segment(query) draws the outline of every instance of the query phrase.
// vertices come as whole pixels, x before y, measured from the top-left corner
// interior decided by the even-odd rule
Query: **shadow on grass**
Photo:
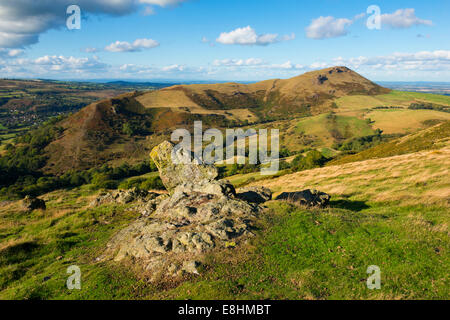
[[[363,210],[371,208],[364,201],[360,201],[340,200],[335,200],[330,202],[330,207],[333,208],[337,208],[349,210],[355,212],[359,212]]]

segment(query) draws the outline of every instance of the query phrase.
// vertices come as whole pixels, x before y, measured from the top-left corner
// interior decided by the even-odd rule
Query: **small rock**
[[[242,200],[253,203],[261,204],[271,200],[272,198],[272,192],[270,189],[262,187],[246,187],[248,188],[243,188],[239,190],[237,197]]]
[[[37,197],[27,196],[26,196],[23,201],[22,203],[22,207],[24,211],[29,212],[31,212],[38,209],[46,210],[46,204],[44,200],[36,198]]]
[[[186,272],[186,273],[198,275],[200,274],[198,270],[198,269],[201,265],[201,263],[197,261],[187,261],[183,263],[182,270]]]
[[[287,201],[291,202],[310,207],[318,207],[323,208],[328,206],[331,200],[331,196],[325,193],[315,190],[304,190],[306,191],[287,193],[283,193],[276,198],[276,200],[280,200]]]

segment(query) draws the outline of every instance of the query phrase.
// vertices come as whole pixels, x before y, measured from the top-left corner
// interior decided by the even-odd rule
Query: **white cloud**
[[[185,67],[181,65],[176,64],[174,65],[167,66],[162,68],[161,70],[165,72],[172,72],[177,71],[181,72],[185,70]]]
[[[75,1],[71,0],[0,0],[0,48],[22,48],[39,42],[39,35],[51,29],[60,29],[65,28],[67,16],[66,11],[67,7],[74,4],[78,5],[82,10],[83,16],[96,15],[104,15],[121,16],[130,14],[137,11],[141,6],[148,6],[144,14],[149,14],[153,10],[147,5],[153,5],[163,7],[173,6],[188,0],[79,0]]]
[[[333,65],[325,62],[315,62],[313,63],[309,66],[309,69],[315,70],[319,69],[323,69],[329,67],[330,67]]]
[[[433,22],[430,20],[424,20],[420,19],[416,16],[414,8],[409,8],[405,9],[400,9],[391,14],[382,14],[381,19],[382,24],[386,24],[393,28],[409,28],[413,26],[421,25],[432,26]]]
[[[16,58],[22,55],[23,55],[24,51],[19,49],[6,49],[0,48],[0,57],[7,58]]]
[[[99,49],[98,48],[88,47],[89,48],[85,48],[83,51],[83,52],[90,53],[95,53],[99,51]]]
[[[315,39],[321,39],[334,38],[344,36],[348,34],[347,27],[353,24],[353,21],[345,18],[337,19],[331,16],[325,17],[321,16],[320,18],[314,19],[310,25],[306,29],[306,34],[308,38]]]
[[[111,52],[137,52],[141,51],[145,49],[150,49],[155,48],[159,46],[158,42],[152,39],[138,39],[131,43],[124,41],[117,41],[105,47],[105,50]]]
[[[255,58],[251,58],[247,59],[231,59],[215,60],[212,65],[215,67],[239,68],[243,68],[259,70],[291,70],[295,71],[296,70],[300,70],[305,68],[304,66],[299,64],[295,64],[290,61],[280,64],[272,64],[268,63],[261,59]]]
[[[47,55],[34,59],[23,59],[21,58],[11,59],[6,62],[0,62],[0,70],[7,75],[13,77],[30,77],[61,78],[65,77],[70,78],[75,78],[79,76],[87,77],[92,76],[98,76],[99,73],[104,73],[108,71],[109,66],[103,62],[99,61],[97,57],[87,58],[83,58],[60,56],[51,56]]]
[[[345,65],[351,67],[349,68],[358,69],[365,68],[377,70],[395,70],[399,72],[407,70],[422,71],[450,71],[450,51],[442,50],[438,50],[436,51],[422,51],[414,53],[394,53],[390,55],[373,57],[365,57],[363,56],[346,59],[340,57],[333,60],[333,64]]]
[[[230,32],[226,32],[222,33],[216,40],[218,42],[222,44],[229,45],[261,45],[263,46],[283,41],[287,41],[295,39],[295,34],[279,37],[279,34],[266,34],[258,35],[252,27],[248,26],[244,28],[239,28],[234,30]]]
[[[263,64],[263,59],[250,58],[248,59],[231,59],[215,60],[213,63],[214,66],[238,66],[236,67],[245,66],[255,66]]]

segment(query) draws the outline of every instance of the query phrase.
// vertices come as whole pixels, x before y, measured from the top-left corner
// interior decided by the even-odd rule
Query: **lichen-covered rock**
[[[218,176],[218,170],[215,166],[201,164],[199,160],[195,160],[195,157],[191,162],[191,155],[187,156],[181,152],[184,150],[175,150],[175,146],[173,143],[166,141],[153,149],[150,155],[157,167],[162,181],[167,190],[168,190],[171,194],[178,185],[186,183],[197,184],[214,181]]]
[[[236,196],[240,199],[248,202],[261,204],[266,202],[272,200],[272,192],[270,189],[263,187],[248,187],[244,188],[241,188]]]
[[[161,195],[159,194],[150,192],[136,188],[129,190],[122,190],[105,193],[101,194],[95,199],[90,203],[91,207],[95,207],[100,206],[106,204],[114,203],[123,204],[128,204],[134,202],[148,202],[155,199]]]
[[[331,196],[325,193],[315,190],[307,190],[299,192],[283,193],[276,198],[276,200],[282,200],[291,202],[310,207],[319,207],[323,208],[328,206],[331,200]]]
[[[171,191],[170,196],[156,198],[144,204],[145,212],[138,220],[114,236],[110,242],[104,257],[111,257],[116,261],[122,261],[126,259],[132,259],[152,275],[153,280],[156,274],[167,275],[179,275],[185,273],[197,274],[198,262],[205,253],[217,248],[229,248],[232,242],[235,247],[253,235],[257,217],[262,209],[258,206],[257,201],[253,203],[237,198],[235,188],[228,182],[217,180],[217,168],[194,163],[186,164],[172,161],[173,144],[165,142],[153,150],[152,157],[158,167],[162,180]],[[263,199],[271,199],[271,194],[270,190],[257,189]]]
[[[46,208],[46,204],[44,200],[34,197],[30,196],[26,196],[22,202],[22,209],[27,212],[31,212],[38,209],[45,210]]]
[[[251,231],[254,227],[260,208],[240,200],[231,198],[224,195],[220,197],[215,195],[195,193],[188,194],[176,191],[172,197],[162,201],[150,218],[142,218],[117,234],[108,244],[108,248],[115,256],[115,261],[121,261],[127,257],[140,260],[145,265],[147,270],[152,268],[147,266],[158,256],[163,256],[167,259],[178,254],[200,255],[215,248],[225,248],[227,242],[233,241],[237,243],[241,240],[253,235]]]

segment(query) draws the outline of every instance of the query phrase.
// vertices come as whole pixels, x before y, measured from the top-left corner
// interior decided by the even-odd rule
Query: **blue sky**
[[[1,0],[0,5],[0,77],[71,79],[134,79],[223,80],[252,81],[273,78],[287,78],[312,70],[335,65],[346,65],[374,81],[450,81],[450,39],[449,1],[397,1],[331,0],[309,1],[287,0],[117,0],[113,1],[97,0]],[[82,13],[81,29],[68,30],[66,8],[72,4],[78,5]],[[381,30],[370,30],[366,25],[372,14],[366,13],[371,4],[380,8]]]

